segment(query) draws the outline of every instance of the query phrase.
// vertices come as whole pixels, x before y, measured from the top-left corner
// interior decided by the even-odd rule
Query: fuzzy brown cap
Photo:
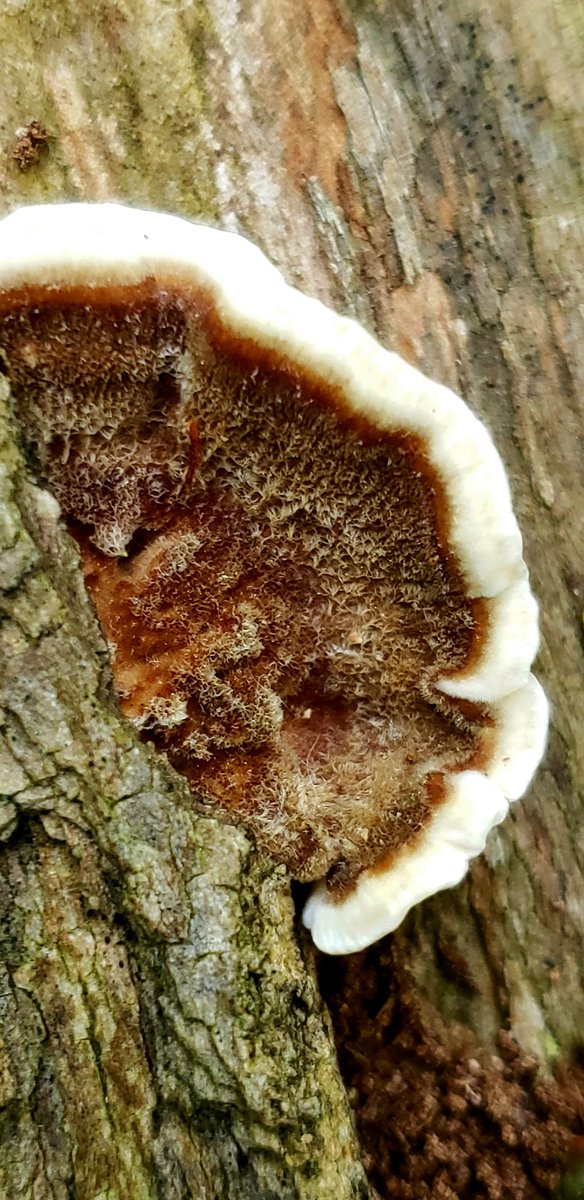
[[[327,880],[308,906],[309,924],[346,908],[350,923],[329,949],[352,949],[382,932],[419,897],[418,868],[428,861],[428,831],[435,830],[446,847],[440,867],[432,850],[429,891],[454,881],[532,770],[542,749],[545,717],[539,691],[527,678],[537,639],[536,619],[506,486],[492,442],[461,402],[387,354],[357,327],[293,292],[254,250],[238,239],[170,218],[106,206],[67,206],[68,222],[58,223],[64,208],[30,210],[24,265],[13,254],[21,213],[0,224],[0,346],[37,468],[59,501],[80,547],[86,580],[112,651],[114,676],[124,712],[169,758],[203,800],[239,820],[301,880]],[[29,249],[35,219],[48,248],[35,264]],[[354,907],[365,886],[364,934],[355,933]],[[395,907],[387,883],[401,873],[408,882]],[[468,475],[474,475],[479,493],[466,515]],[[477,544],[478,517],[484,510],[493,528],[480,530],[485,554]],[[57,229],[67,230],[67,244],[54,250]],[[84,233],[86,241],[79,260],[71,253]]]

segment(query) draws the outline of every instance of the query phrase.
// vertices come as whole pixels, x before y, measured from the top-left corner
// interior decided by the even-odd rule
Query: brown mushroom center
[[[59,500],[81,549],[86,581],[113,653],[114,677],[124,710],[202,795],[245,823],[301,879],[347,879],[418,834],[440,792],[436,777],[479,760],[488,713],[434,693],[432,680],[476,655],[483,633],[483,606],[466,598],[460,573],[447,549],[448,517],[444,494],[419,441],[405,433],[385,433],[352,417],[345,399],[294,365],[232,335],[219,323],[207,295],[171,282],[134,288],[37,290],[5,296],[0,303],[0,340],[25,432],[43,477]]]

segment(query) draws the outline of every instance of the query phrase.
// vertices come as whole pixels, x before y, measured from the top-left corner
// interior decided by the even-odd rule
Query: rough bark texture
[[[117,198],[204,219],[251,235],[294,283],[364,322],[381,340],[463,394],[490,426],[508,466],[542,618],[541,672],[554,706],[547,764],[460,888],[423,905],[393,938],[348,962],[320,964],[372,1178],[383,1194],[406,1196],[532,1197],[552,1195],[570,1135],[583,1132],[576,1062],[584,1028],[582,781],[584,777],[582,425],[584,234],[584,14],[576,0],[351,0],[30,1],[9,0],[0,11],[0,184],[3,210],[32,201]],[[195,817],[184,789],[118,720],[104,650],[81,588],[73,550],[57,525],[51,500],[26,478],[8,421],[1,445],[2,706],[0,761],[4,847],[0,861],[0,1197],[5,1198],[351,1197],[368,1194],[311,965],[296,947],[289,887],[283,871],[256,854],[242,833]]]

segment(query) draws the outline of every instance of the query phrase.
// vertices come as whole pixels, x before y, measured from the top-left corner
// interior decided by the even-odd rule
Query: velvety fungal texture
[[[436,692],[434,681],[476,657],[482,641],[483,601],[469,599],[444,539],[449,517],[440,484],[415,436],[376,430],[345,410],[341,397],[284,358],[228,334],[204,290],[164,287],[160,280],[131,287],[24,288],[0,315],[0,344],[36,467],[60,502],[81,549],[85,576],[112,651],[115,680],[125,712],[189,780],[203,799],[240,820],[303,881],[327,877],[333,891],[343,894],[362,867],[390,858],[397,848],[415,839],[441,795],[441,774],[481,765],[491,721],[487,708]]]

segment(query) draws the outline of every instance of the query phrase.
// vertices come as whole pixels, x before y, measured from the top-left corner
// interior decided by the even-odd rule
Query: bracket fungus
[[[303,913],[316,945],[332,954],[358,950],[395,928],[415,902],[459,881],[490,830],[527,786],[544,749],[548,705],[530,669],[538,644],[537,617],[503,466],[488,433],[460,398],[387,351],[356,324],[292,289],[248,240],[174,217],[112,205],[72,204],[23,208],[0,222],[0,349],[35,466],[57,499],[80,548],[87,585],[112,652],[113,674],[124,712],[185,776],[201,799],[241,822],[302,881],[316,881]]]

